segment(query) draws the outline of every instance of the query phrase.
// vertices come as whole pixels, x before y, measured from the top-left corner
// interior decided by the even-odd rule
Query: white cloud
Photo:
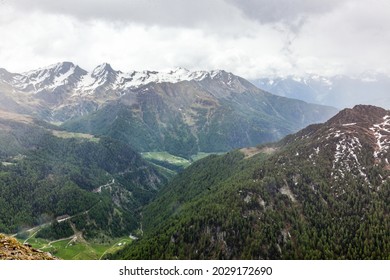
[[[386,54],[390,47],[390,3],[376,0],[369,3],[366,1],[361,1],[349,2],[342,10],[338,10],[333,13],[313,18],[302,29],[300,35],[294,43],[292,47],[293,51],[293,56],[300,58],[302,64],[297,67],[307,69],[311,67],[314,70],[319,68],[321,64],[330,66],[329,71],[334,72],[357,74],[362,72],[375,71],[380,71],[390,73],[390,57]]]
[[[327,13],[335,9],[340,5],[349,0],[309,0],[311,1],[303,0],[248,0],[244,1],[238,0],[227,0],[227,2],[231,3],[244,12],[248,16],[253,19],[260,22],[265,23],[283,22],[287,24],[294,24],[298,18]]]
[[[72,16],[84,21],[86,20],[97,19],[111,22],[134,23],[148,25],[152,25],[184,27],[193,27],[203,23],[212,24],[229,24],[236,15],[238,10],[237,8],[231,5],[227,5],[224,0],[215,0],[211,1],[207,0],[163,0],[77,0],[58,1],[46,0],[12,0],[9,4],[24,12],[39,11],[55,14],[62,14]]]
[[[15,72],[28,70],[61,61],[71,61],[89,70],[102,62],[110,62],[114,68],[124,71],[149,69],[160,70],[180,66],[192,69],[224,69],[248,78],[256,78],[262,76],[295,74],[301,75],[307,72],[322,74],[336,74],[372,71],[382,71],[390,74],[388,52],[390,48],[390,8],[387,0],[293,1],[294,5],[288,10],[286,0],[265,1],[207,0],[192,1],[174,0],[163,1],[149,0],[130,0],[94,1],[90,0],[48,1],[6,0],[0,11],[0,66]]]

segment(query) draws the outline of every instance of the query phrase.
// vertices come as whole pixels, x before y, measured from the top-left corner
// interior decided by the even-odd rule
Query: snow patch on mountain
[[[184,81],[200,81],[206,78],[214,79],[220,74],[221,70],[206,72],[208,71],[196,71],[192,72],[183,68],[177,68],[177,69],[165,72],[149,71],[133,71],[128,73],[124,73],[120,71],[115,71],[105,65],[101,65],[94,69],[94,70],[83,77],[78,85],[76,90],[79,92],[94,92],[99,87],[107,83],[110,84],[111,89],[124,91],[138,88],[151,83],[176,83]],[[111,74],[112,81],[108,80]]]
[[[365,169],[359,161],[358,156],[362,149],[362,145],[358,137],[341,137],[340,133],[338,137],[340,139],[336,145],[334,159],[332,167],[333,171],[331,175],[334,176],[334,179],[345,178],[345,174],[342,170],[346,171],[356,177],[356,170],[360,176],[364,177],[368,183],[367,175],[364,171]]]
[[[13,79],[9,81],[9,84],[22,91],[32,93],[36,93],[45,90],[52,90],[59,87],[68,85],[72,84],[71,79],[74,75],[76,80],[78,75],[82,75],[85,71],[80,68],[72,63],[68,62],[64,62],[51,65],[47,67],[22,73],[23,74],[14,74]],[[79,73],[76,73],[76,69],[80,69]]]
[[[193,72],[183,68],[177,68],[171,71],[165,72],[149,71],[145,71],[139,72],[135,71],[128,73],[121,73],[119,76],[119,84],[122,84],[124,88],[136,88],[149,83],[176,83],[184,81],[200,81],[206,78],[214,79],[223,71],[219,71],[221,70],[206,72],[208,71],[195,71]]]
[[[70,67],[68,71],[61,75],[55,77],[51,86],[51,88],[55,88],[61,86],[66,85],[69,77],[75,73],[75,67]]]
[[[374,156],[375,158],[380,160],[384,157],[384,153],[388,151],[390,146],[389,147],[390,141],[390,116],[387,115],[383,117],[383,122],[378,124],[374,124],[370,129],[373,133],[376,140],[377,147],[375,151],[374,152]]]

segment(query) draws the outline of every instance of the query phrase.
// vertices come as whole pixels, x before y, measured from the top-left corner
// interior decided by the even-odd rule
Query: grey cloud
[[[235,7],[228,5],[222,0],[209,1],[207,0],[168,0],[164,1],[156,0],[72,0],[63,1],[42,0],[8,0],[8,4],[12,5],[19,9],[27,11],[38,10],[43,12],[70,15],[78,18],[82,20],[89,19],[99,19],[113,22],[118,21],[141,23],[147,25],[189,26],[193,26],[200,23],[228,21],[232,13],[237,12]]]
[[[327,13],[335,9],[339,5],[344,3],[350,0],[329,0],[325,1],[321,0],[249,0],[245,1],[239,0],[226,0],[238,8],[249,17],[263,23],[267,23],[284,22],[289,23],[297,21],[300,17],[304,17],[309,15],[313,15]]]
[[[63,1],[42,0],[5,0],[0,9],[0,32],[2,36],[0,43],[0,67],[28,70],[27,65],[41,66],[59,61],[69,60],[87,67],[92,67],[105,60],[122,69],[163,69],[179,66],[198,69],[225,69],[246,77],[255,77],[259,75],[284,75],[294,73],[298,75],[308,72],[320,74],[355,73],[373,70],[390,74],[388,51],[390,44],[390,9],[388,0],[326,0],[322,1],[310,0],[170,0],[74,0]]]
[[[283,38],[284,43],[279,53],[284,56],[285,60],[294,68],[297,67],[296,60],[292,48],[296,40],[299,39],[300,32],[310,18],[331,13],[336,9],[352,0],[329,0],[325,1],[321,0],[248,0],[244,1],[240,0],[227,0],[225,1],[237,7],[245,17],[262,24],[271,24],[275,30],[279,32]]]
[[[42,0],[5,0],[19,10],[23,10],[28,13],[33,10],[37,10],[46,13],[72,16],[81,21],[102,20],[123,28],[123,23],[130,24],[140,24],[146,26],[192,28],[198,28],[209,34],[212,33],[219,36],[250,36],[255,33],[258,25],[271,24],[275,30],[286,36],[284,50],[288,52],[291,44],[307,21],[309,17],[331,12],[340,5],[353,0],[227,0],[108,0],[70,0],[64,1]]]
[[[110,21],[120,21],[140,23],[147,25],[162,25],[192,27],[200,24],[205,25],[216,23],[229,25],[238,16],[261,23],[275,23],[280,22],[287,23],[292,28],[298,29],[302,23],[301,18],[309,15],[325,13],[331,11],[339,5],[349,0],[244,0],[163,0],[70,0],[64,1],[42,0],[5,0],[7,3],[28,11],[35,10],[52,13],[71,15],[83,20],[88,19],[100,19]]]

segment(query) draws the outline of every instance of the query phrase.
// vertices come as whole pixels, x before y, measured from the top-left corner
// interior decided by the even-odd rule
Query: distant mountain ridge
[[[22,73],[11,73],[0,67],[0,98],[3,93],[8,103],[12,102],[16,104],[18,113],[33,114],[47,121],[62,122],[74,117],[85,115],[95,111],[103,106],[108,102],[114,101],[124,95],[133,93],[132,91],[151,83],[178,83],[184,81],[200,81],[207,78],[218,79],[222,75],[227,75],[227,85],[233,75],[222,70],[208,71],[191,71],[181,68],[165,72],[149,71],[133,71],[126,73],[114,70],[108,62],[99,65],[89,72],[70,62],[62,62]]]
[[[280,97],[261,90],[246,80],[233,74],[222,70],[208,71],[191,71],[181,68],[165,72],[149,71],[125,73],[113,70],[109,64],[105,63],[88,72],[69,62],[65,62],[20,74],[12,74],[3,69],[0,75],[0,98],[4,101],[0,109],[11,109],[18,113],[27,114],[46,121],[55,122],[64,122],[63,127],[67,130],[108,136],[125,142],[131,145],[138,151],[164,151],[187,158],[199,152],[224,152],[235,148],[249,146],[277,140],[312,123],[325,121],[338,111],[334,108],[306,103],[302,101]]]
[[[19,74],[10,73],[4,69],[0,69],[0,79],[7,83],[24,92],[33,93],[38,93],[44,91],[54,91],[66,88],[76,94],[84,95],[93,93],[103,89],[117,90],[121,92],[132,89],[151,83],[162,83],[166,82],[175,83],[183,81],[192,81],[190,80],[200,81],[206,78],[213,79],[225,73],[223,70],[203,71],[191,71],[179,67],[173,70],[164,72],[152,71],[133,71],[126,73],[119,71],[115,71],[110,64],[106,63],[99,65],[90,72],[89,72],[70,62],[62,62],[45,67]]]
[[[390,89],[390,77],[382,74],[363,74],[359,76],[350,76],[340,75],[327,77],[316,75],[307,75],[303,77],[296,77],[292,76],[271,78],[261,78],[250,81],[262,89],[281,96],[303,100],[307,102],[332,106],[340,108],[352,107],[357,104],[374,105],[390,109],[390,100],[388,96]]]

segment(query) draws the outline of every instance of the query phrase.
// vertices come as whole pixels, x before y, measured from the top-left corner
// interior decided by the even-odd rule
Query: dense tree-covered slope
[[[310,126],[296,134],[291,135],[276,144],[234,151],[222,156],[211,156],[192,165],[165,187],[154,201],[143,210],[144,237],[111,257],[122,259],[335,259],[390,259],[389,215],[390,181],[389,149],[390,145],[390,111],[370,106],[358,106],[342,111],[324,124]]]
[[[121,236],[138,227],[138,214],[137,209],[149,201],[155,194],[165,179],[152,167],[143,160],[141,156],[124,143],[104,137],[96,138],[91,135],[70,133],[60,130],[56,127],[23,115],[1,112],[0,121],[0,232],[10,233],[51,221],[58,216],[64,216],[71,217],[70,221],[76,230],[83,232],[86,237],[94,237],[101,233],[110,236]]]

